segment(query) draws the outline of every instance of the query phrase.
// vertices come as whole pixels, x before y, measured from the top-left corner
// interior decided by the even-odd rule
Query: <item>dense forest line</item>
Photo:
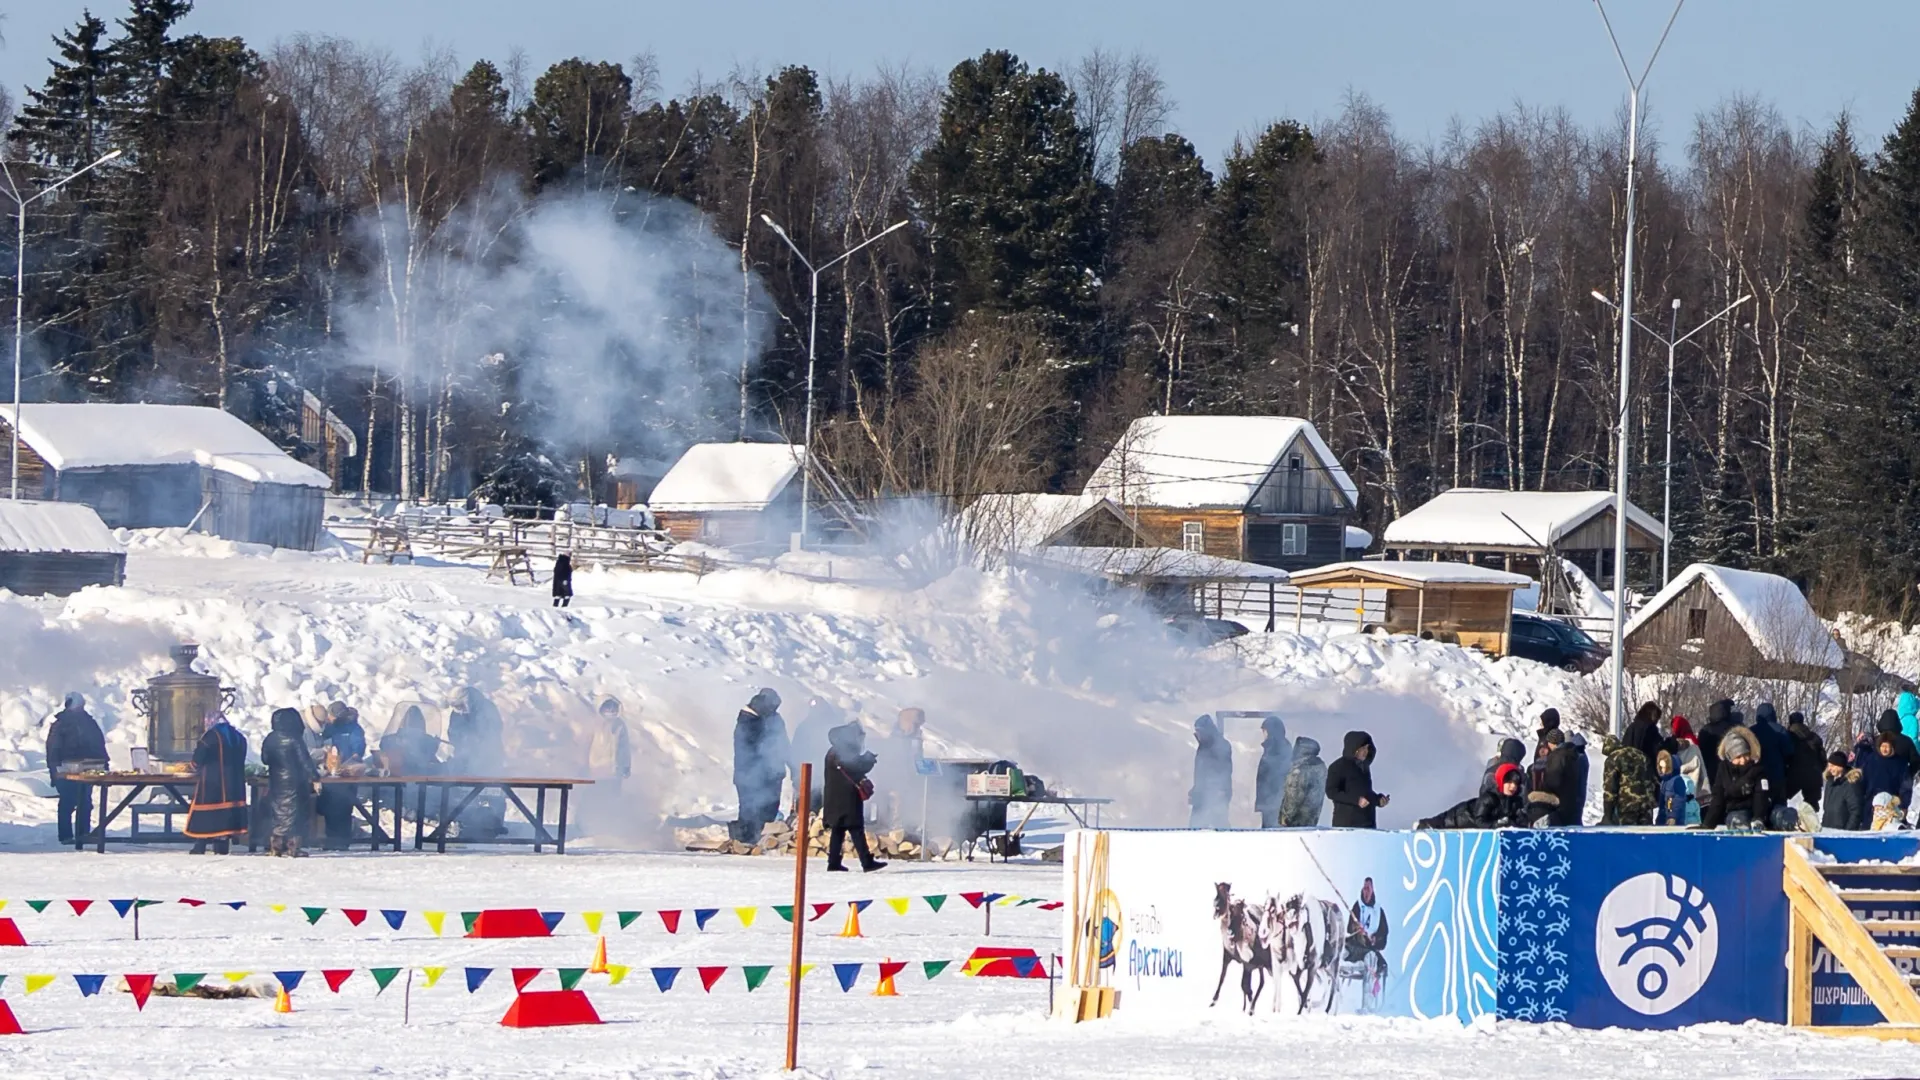
[[[1172,127],[1173,101],[1151,58],[1095,52],[1055,73],[991,51],[939,75],[902,68],[834,81],[799,65],[664,93],[650,60],[565,60],[535,74],[517,62],[403,61],[345,40],[299,36],[267,46],[177,32],[189,0],[135,0],[113,25],[89,16],[57,39],[47,80],[19,101],[6,136],[10,173],[27,194],[114,149],[122,154],[34,206],[26,243],[32,398],[172,400],[221,405],[292,441],[303,389],[360,435],[345,486],[417,497],[552,501],[603,483],[609,459],[667,456],[697,438],[800,436],[811,277],[770,221],[816,264],[909,222],[819,275],[817,447],[843,490],[860,499],[1074,487],[1132,417],[1146,413],[1289,413],[1314,420],[1360,484],[1374,526],[1452,485],[1528,489],[1608,486],[1613,470],[1617,321],[1592,293],[1617,297],[1624,216],[1624,124],[1589,131],[1554,110],[1517,106],[1422,144],[1401,140],[1380,108],[1356,95],[1337,116],[1252,131],[1212,166]],[[1920,594],[1920,100],[1878,150],[1861,148],[1845,121],[1808,133],[1756,97],[1730,97],[1642,151],[1635,310],[1664,335],[1753,297],[1679,348],[1674,379],[1676,557],[1781,569],[1847,607],[1907,613]],[[1635,501],[1657,509],[1666,428],[1665,346],[1640,334],[1632,425]]]

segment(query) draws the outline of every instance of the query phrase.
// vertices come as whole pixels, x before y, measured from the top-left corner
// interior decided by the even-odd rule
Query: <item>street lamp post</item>
[[[0,171],[6,176],[7,188],[0,192],[15,201],[17,211],[15,299],[14,323],[12,412],[9,423],[12,429],[9,499],[19,499],[20,415],[22,392],[22,363],[24,291],[24,255],[26,239],[26,210],[28,206],[102,164],[120,156],[122,151],[116,149],[43,189],[33,196],[23,197],[5,161],[0,161]]]
[[[807,531],[810,499],[811,439],[814,411],[818,284],[822,273],[887,235],[909,224],[907,220],[899,221],[816,268],[801,251],[785,230],[768,215],[762,213],[759,218],[784,241],[810,273],[810,307],[803,448],[800,526],[796,549],[803,549]]]
[[[1671,302],[1670,331],[1664,337],[1635,317],[1634,322],[1643,331],[1667,346],[1665,445],[1662,524],[1664,533],[1662,551],[1662,586],[1670,580],[1671,516],[1671,490],[1673,455],[1673,417],[1675,353],[1678,346],[1715,323],[1752,298],[1751,293],[1741,297],[1684,335],[1676,335],[1678,313],[1682,302],[1677,297]],[[1596,299],[1617,311],[1619,306],[1595,289],[1592,294]]]
[[[1627,602],[1625,571],[1628,533],[1627,508],[1629,473],[1629,412],[1631,400],[1631,344],[1636,192],[1637,132],[1640,104],[1640,92],[1685,0],[1678,0],[1660,39],[1637,80],[1628,66],[1600,0],[1594,0],[1629,87],[1629,117],[1624,249],[1623,257],[1617,429],[1613,613],[1610,672],[1612,681],[1609,706],[1609,729],[1616,737],[1624,733],[1624,633]]]

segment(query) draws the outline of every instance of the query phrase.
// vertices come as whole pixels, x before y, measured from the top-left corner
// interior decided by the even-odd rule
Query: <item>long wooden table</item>
[[[389,845],[393,852],[401,852],[404,832],[402,821],[406,778],[379,776],[342,776],[318,776],[323,793],[327,788],[345,788],[351,793],[353,818],[367,825],[369,850],[378,851]],[[265,791],[269,784],[264,776],[255,776],[248,779],[253,794],[249,815],[250,824],[266,798]],[[383,792],[390,792],[394,827],[390,835],[379,818]],[[248,834],[248,851],[253,852],[259,849],[259,831],[250,828]],[[319,818],[317,801],[314,810],[314,818]]]
[[[553,778],[409,777],[404,782],[415,786],[415,851],[430,843],[444,854],[449,843],[504,846],[531,846],[536,854],[546,846],[553,846],[559,855],[565,852],[570,793],[574,786],[591,785],[592,780]],[[504,835],[488,837],[451,836],[449,831],[462,813],[486,792],[498,790],[507,802],[531,828],[531,839]],[[426,830],[428,791],[438,791],[437,823],[430,832]],[[549,829],[545,821],[549,792],[557,792],[557,833]],[[532,790],[536,804],[530,809],[517,791]],[[455,791],[463,792],[455,802]]]
[[[91,841],[99,853],[105,853],[109,827],[143,794],[151,793],[155,796],[133,810],[128,835],[113,838],[118,842],[134,844],[187,843],[196,842],[171,824],[174,816],[186,817],[190,810],[191,799],[197,780],[192,773],[76,773],[62,777],[86,786],[85,808],[88,816],[89,829],[74,836],[74,850],[83,850]],[[143,833],[140,828],[141,814],[160,816],[166,821],[161,831]],[[127,794],[115,804],[112,798],[113,788],[128,788]],[[96,792],[99,809],[95,813]]]

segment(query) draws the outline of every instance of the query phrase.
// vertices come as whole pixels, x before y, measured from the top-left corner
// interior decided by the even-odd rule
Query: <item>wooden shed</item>
[[[1687,673],[1698,669],[1761,679],[1821,682],[1847,665],[1846,655],[1823,620],[1791,581],[1775,575],[1696,563],[1683,571],[1630,620],[1625,628],[1624,664],[1630,673]]]
[[[66,595],[92,585],[118,586],[124,582],[126,551],[94,511],[85,505],[25,500],[0,500],[0,588],[18,595]]]
[[[1499,563],[1505,570],[1532,569],[1540,573],[1543,556],[1554,555],[1570,560],[1598,581],[1607,580],[1611,572],[1615,527],[1615,494],[1602,491],[1555,492],[1457,488],[1444,492],[1390,523],[1383,532],[1383,546],[1388,555],[1440,558],[1479,563]],[[1666,533],[1658,521],[1628,502],[1628,553],[1659,553]]]
[[[1356,621],[1364,621],[1361,612],[1367,592],[1385,593],[1385,629],[1392,633],[1429,634],[1436,639],[1473,647],[1497,657],[1508,653],[1514,592],[1532,585],[1531,579],[1513,573],[1461,563],[1389,561],[1367,561],[1336,564],[1291,574],[1291,585],[1300,591],[1322,591],[1355,597]]]
[[[806,455],[803,446],[774,443],[707,443],[691,446],[655,485],[648,503],[658,527],[679,541],[694,541],[727,547],[786,547],[791,534],[799,528],[801,489],[799,471]]]
[[[1179,416],[1137,418],[1088,479],[1085,495],[1110,499],[1124,510],[1151,544],[1292,570],[1335,562],[1347,557],[1347,523],[1357,507],[1359,490],[1310,422],[1292,417],[1248,416]]]
[[[193,528],[231,540],[306,550],[316,547],[321,532],[325,497],[331,482],[325,473],[296,461],[240,419],[219,409],[175,405],[50,403],[22,405],[20,424],[22,494],[50,501],[84,503],[110,528]],[[11,445],[14,425],[11,406],[0,406],[0,436]]]

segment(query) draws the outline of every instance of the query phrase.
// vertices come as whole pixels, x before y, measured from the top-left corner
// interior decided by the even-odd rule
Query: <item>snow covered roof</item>
[[[1698,581],[1704,581],[1730,612],[1760,654],[1772,662],[1836,669],[1845,665],[1845,652],[1795,584],[1786,578],[1766,573],[1696,563],[1683,570],[1628,621],[1623,633],[1628,639]]]
[[[196,464],[256,482],[330,489],[332,480],[324,473],[296,461],[241,419],[216,408],[159,404],[45,403],[21,405],[20,438],[53,469],[62,470],[138,465]],[[0,422],[13,423],[12,406],[0,406]]]
[[[1446,491],[1387,525],[1382,538],[1387,548],[1410,545],[1474,548],[1515,548],[1534,549],[1555,544],[1613,506],[1614,493],[1601,491],[1542,492],[1457,488]],[[1629,502],[1627,515],[1631,524],[1652,536],[1656,542],[1666,537],[1659,522]]]
[[[1517,589],[1532,585],[1532,579],[1523,575],[1464,563],[1386,560],[1369,560],[1337,563],[1295,572],[1292,576],[1294,585],[1304,588],[1361,578],[1394,583],[1416,588],[1428,585],[1502,586]]]
[[[762,511],[777,497],[798,473],[805,448],[784,443],[700,443],[689,448],[658,482],[647,503],[652,510],[673,512]]]
[[[0,500],[0,552],[46,554],[51,553],[124,554],[124,548],[91,507],[82,503]]]
[[[1299,418],[1256,416],[1177,416],[1137,418],[1088,480],[1086,494],[1108,496],[1121,505],[1180,507],[1243,507],[1249,504],[1288,446],[1302,434],[1331,481],[1351,503],[1359,500],[1357,487],[1310,422]]]
[[[1206,581],[1237,580],[1268,580],[1284,584],[1290,575],[1283,569],[1167,547],[1103,547],[1053,546],[1039,549],[1028,560],[1043,566],[1118,579],[1129,578]]]
[[[312,393],[303,389],[302,394],[304,407],[321,418],[333,435],[345,444],[345,457],[358,457],[357,439],[353,431],[338,415],[328,408]]]

